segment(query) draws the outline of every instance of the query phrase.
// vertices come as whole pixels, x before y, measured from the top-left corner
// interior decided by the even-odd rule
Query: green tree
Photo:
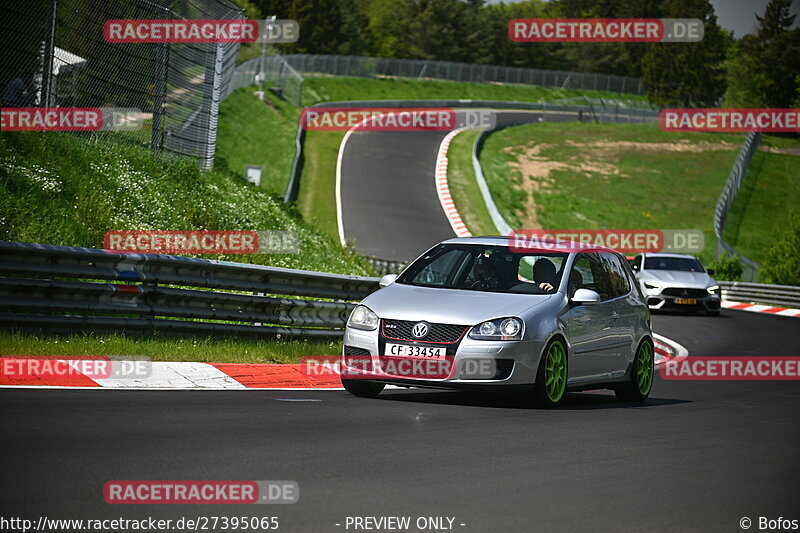
[[[649,45],[645,43],[565,43],[556,53],[562,60],[564,69],[575,70],[583,72],[594,72],[633,76],[641,76],[641,61]],[[597,1],[575,0],[558,0],[553,4],[558,8],[559,16],[570,18],[659,18],[663,16],[660,0],[601,0]]]
[[[708,0],[673,0],[669,5],[668,18],[698,18],[704,22],[704,37],[701,42],[687,43],[652,43],[642,60],[642,77],[648,99],[654,103],[667,106],[713,106],[719,103],[723,95],[725,87],[725,74],[723,67],[726,51],[732,39],[718,24],[713,7]]]
[[[771,0],[762,16],[757,16],[758,26],[755,34],[745,36],[731,49],[726,62],[728,87],[725,96],[725,105],[733,107],[790,107],[796,97],[797,84],[795,79],[800,69],[800,29],[790,29],[796,16],[790,14],[791,0]]]
[[[762,279],[765,283],[800,286],[800,213],[794,211],[790,213],[788,227],[777,239],[775,243],[769,250],[760,273]]]
[[[763,16],[755,15],[759,25],[757,37],[762,40],[767,40],[788,31],[794,22],[796,15],[791,14],[791,5],[794,0],[771,0],[767,6]]]
[[[762,108],[767,107],[766,94],[768,82],[767,75],[754,50],[758,48],[758,44],[753,36],[747,36],[732,45],[728,52],[725,64],[727,86],[723,103],[724,107],[737,108]]]

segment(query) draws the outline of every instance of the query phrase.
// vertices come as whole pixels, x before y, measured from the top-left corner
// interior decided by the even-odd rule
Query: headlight
[[[524,333],[524,329],[522,321],[516,318],[502,318],[484,322],[472,328],[469,334],[469,337],[476,340],[521,340]]]
[[[656,285],[655,285],[648,283],[645,282],[644,285],[647,289],[657,289],[660,288]]]
[[[710,294],[718,294],[720,289],[719,285],[715,285],[708,287],[707,290],[709,293]]]
[[[377,329],[378,323],[378,316],[368,308],[362,305],[358,305],[353,310],[347,322],[347,326],[357,329],[366,330],[373,330]]]

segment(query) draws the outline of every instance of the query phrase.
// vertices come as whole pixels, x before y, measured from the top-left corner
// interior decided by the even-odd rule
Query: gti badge
[[[417,322],[413,327],[411,332],[413,337],[418,338],[423,338],[427,335],[429,331],[429,327],[427,323],[423,322]]]

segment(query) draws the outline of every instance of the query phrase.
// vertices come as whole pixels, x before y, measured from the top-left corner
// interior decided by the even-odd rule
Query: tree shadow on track
[[[380,396],[380,400],[413,403],[461,406],[503,409],[512,409],[535,410],[530,397],[520,393],[487,393],[456,391],[440,391],[417,389],[411,389],[407,391],[385,391]],[[641,409],[688,403],[692,403],[691,400],[652,397],[642,403],[619,401],[612,392],[600,391],[567,393],[561,403],[555,410],[585,410],[631,408]]]

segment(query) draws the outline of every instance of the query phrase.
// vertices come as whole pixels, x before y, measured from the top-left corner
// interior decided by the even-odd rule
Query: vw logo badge
[[[427,323],[423,322],[418,322],[413,326],[412,331],[412,335],[416,338],[423,338],[427,335],[429,331],[429,327]]]

